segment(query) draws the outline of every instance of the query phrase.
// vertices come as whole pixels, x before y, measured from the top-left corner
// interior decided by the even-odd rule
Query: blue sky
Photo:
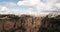
[[[27,7],[23,6],[18,6],[17,3],[19,1],[23,1],[21,0],[0,0],[0,9],[4,9],[4,7],[7,7],[5,9],[8,8],[8,11],[6,10],[7,11],[3,10],[5,11],[0,11],[1,15],[2,14],[11,14],[9,13],[14,14],[17,13],[15,14],[25,13],[27,11],[25,11]],[[15,10],[15,11],[11,11],[11,10]],[[24,9],[24,7],[25,7],[25,8]],[[18,11],[18,10],[19,10],[20,11]],[[3,13],[3,12],[4,12],[5,13]],[[17,11],[16,11],[16,10],[17,10]]]
[[[26,14],[39,15],[45,15],[51,13],[50,11],[55,11],[59,10],[60,8],[60,0],[0,0],[0,14],[15,14],[19,15],[20,14]],[[48,11],[50,12],[42,12],[44,11]]]
[[[0,2],[17,2],[22,0],[0,0]]]

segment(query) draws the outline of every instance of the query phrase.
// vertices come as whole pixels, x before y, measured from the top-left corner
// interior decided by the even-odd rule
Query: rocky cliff
[[[11,14],[7,15],[0,15],[0,32],[38,32],[39,28],[41,24],[41,17],[37,17],[28,15],[23,15],[19,16],[15,15],[9,15]]]
[[[7,15],[0,15],[0,32],[60,32],[60,15],[53,17],[49,18],[48,15],[45,17],[37,17],[30,15],[22,15],[18,16],[18,15],[9,14]]]

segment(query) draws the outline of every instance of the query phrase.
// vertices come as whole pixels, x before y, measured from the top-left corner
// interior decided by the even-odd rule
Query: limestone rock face
[[[41,17],[37,17],[28,15],[23,15],[19,16],[15,15],[9,15],[11,14],[7,15],[0,15],[0,32],[38,32],[39,29],[41,25]]]

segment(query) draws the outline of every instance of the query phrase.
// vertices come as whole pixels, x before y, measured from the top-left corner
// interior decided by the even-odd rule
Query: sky
[[[30,14],[35,15],[46,15],[50,13],[53,13],[53,11],[56,12],[60,12],[60,0],[0,0],[0,14],[14,14],[18,15],[23,14],[28,14],[32,15]]]

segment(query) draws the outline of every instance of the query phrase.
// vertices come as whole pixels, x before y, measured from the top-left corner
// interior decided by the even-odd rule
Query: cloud
[[[5,11],[9,9],[6,7],[2,7],[1,6],[0,11]]]
[[[20,10],[17,9],[17,7],[16,3],[12,2],[0,2],[0,14],[16,14],[20,13]],[[15,7],[16,7],[16,8],[15,9]]]
[[[7,6],[13,7],[16,6],[16,3],[12,2],[8,2],[10,3],[7,3]]]
[[[3,6],[14,7],[16,6],[16,3],[12,2],[0,2],[0,6]]]
[[[38,2],[39,4],[39,0],[24,0],[22,1],[18,1],[17,5],[18,3],[18,5],[29,6],[33,6],[37,4]]]
[[[60,3],[54,4],[56,5],[56,7],[60,8]]]
[[[56,8],[60,8],[59,4],[60,6],[60,3],[56,3],[60,0],[22,0],[24,1],[19,1],[18,0],[17,5],[21,6],[25,6],[30,7],[27,9],[32,9],[34,11],[50,11],[57,10],[54,8],[58,7]]]
[[[0,8],[0,13],[2,12],[2,13],[9,14],[10,13],[10,14],[33,14],[33,15],[41,15],[42,14],[42,15],[44,14],[44,15],[49,14],[50,12],[44,12],[44,11],[57,11],[57,10],[60,10],[60,3],[59,2],[60,2],[60,0],[23,0],[23,1],[18,1],[16,4],[15,2],[0,2],[0,6],[2,7]],[[22,8],[23,7],[23,8]],[[3,11],[3,12],[2,11]],[[43,11],[43,12],[42,12]]]

